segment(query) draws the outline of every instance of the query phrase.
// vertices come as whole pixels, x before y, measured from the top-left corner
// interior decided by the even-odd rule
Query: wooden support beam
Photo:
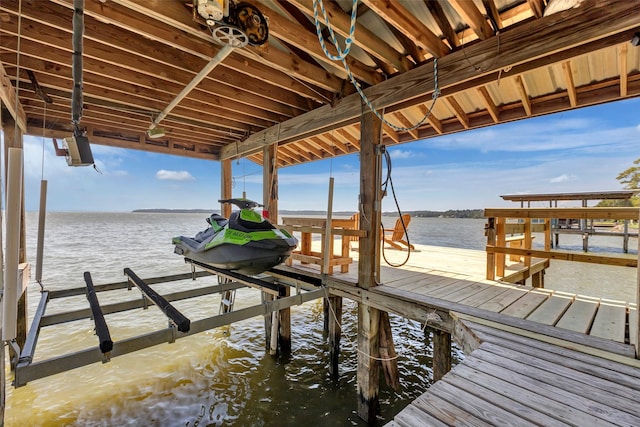
[[[4,133],[4,157],[5,161],[3,182],[5,194],[7,194],[9,148],[23,148],[23,133],[13,116],[2,117],[3,122],[1,127]],[[28,329],[28,311],[27,292],[22,292],[18,299],[17,308],[16,342],[20,348],[23,348],[26,341]],[[19,209],[20,213],[19,248],[18,263],[27,263],[26,244],[26,232],[25,209],[24,186],[24,166],[22,166],[21,187],[20,206],[16,207],[11,207],[11,209]],[[17,286],[17,284],[5,284],[5,286]],[[9,346],[11,352],[12,347]]]
[[[577,107],[577,95],[576,88],[574,82],[572,70],[570,61],[566,61],[562,63],[562,67],[567,88],[567,91],[570,102],[571,107],[573,108]]]
[[[13,86],[9,77],[5,70],[4,66],[0,62],[0,104],[7,108],[13,119],[19,128],[23,133],[27,133],[26,116],[24,110],[21,104],[17,101],[16,96],[15,87]]]
[[[640,16],[636,13],[632,2],[613,2],[597,1],[565,13],[555,14],[523,24],[517,32],[505,32],[500,35],[500,56],[494,55],[498,48],[498,37],[491,37],[458,51],[452,52],[439,59],[439,85],[442,90],[455,87],[455,91],[465,90],[480,81],[490,82],[495,80],[495,74],[500,70],[510,66],[514,67],[513,72],[521,73],[577,55],[594,42],[603,48],[615,44],[620,44],[623,37],[628,41],[628,31],[640,26]],[[311,133],[355,123],[359,120],[361,112],[361,99],[359,94],[353,94],[343,98],[338,105],[327,105],[291,119],[277,126],[255,133],[237,144],[230,144],[220,151],[222,158],[258,151],[262,146],[281,141],[293,141]],[[411,102],[415,104],[427,101],[434,89],[433,64],[429,62],[363,91],[376,109],[387,108],[387,113]],[[467,62],[489,64],[480,72],[469,66]]]
[[[628,65],[628,58],[627,54],[628,50],[628,45],[626,43],[620,46],[619,59],[620,86],[620,96],[625,98],[628,94],[628,76],[627,71]]]
[[[435,382],[441,379],[447,373],[451,370],[452,360],[451,346],[452,342],[450,333],[435,329],[433,329],[433,381]]]
[[[530,100],[522,78],[520,75],[515,77],[514,81],[517,90],[520,96],[521,102],[527,116],[531,117],[532,113],[532,108]]]
[[[479,39],[485,40],[493,35],[493,30],[481,12],[479,11],[474,2],[466,0],[449,0],[450,4],[463,19],[466,23],[467,22]]]
[[[482,101],[486,107],[495,124],[500,122],[499,111],[492,99],[485,85],[477,88],[477,90],[480,95]]]
[[[376,285],[379,274],[379,267],[381,204],[380,184],[381,178],[381,154],[379,150],[381,132],[380,119],[370,111],[365,105],[361,105],[362,110],[361,121],[360,180],[360,229],[367,232],[366,238],[361,238],[359,244],[358,287],[368,289]],[[358,416],[370,424],[375,421],[379,406],[378,394],[379,390],[379,331],[379,310],[361,302],[358,306],[358,358],[357,377],[358,399]]]

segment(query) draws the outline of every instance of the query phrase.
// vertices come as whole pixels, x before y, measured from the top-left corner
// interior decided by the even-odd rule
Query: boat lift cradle
[[[217,268],[185,258],[185,262],[192,264],[192,272],[160,277],[141,279],[130,268],[125,268],[126,281],[94,286],[90,272],[85,272],[84,277],[86,286],[54,291],[43,290],[24,346],[17,360],[12,360],[15,387],[23,386],[32,381],[98,362],[107,363],[113,358],[164,343],[172,343],[181,338],[254,317],[264,315],[325,296],[325,291],[319,288],[320,281],[312,276],[284,274],[278,271],[277,278],[263,274],[259,277],[247,276],[234,272]],[[39,335],[42,328],[88,318],[93,319],[98,340],[97,346],[42,360],[34,360]],[[248,286],[270,294],[276,298],[249,307],[192,321],[173,306],[171,302],[231,291]],[[145,309],[150,305],[156,305],[168,318],[168,327],[116,341],[111,338],[105,315],[141,308]],[[160,283],[199,278],[216,274],[220,280],[218,284],[179,291],[162,296],[153,290],[150,285]],[[86,294],[90,308],[81,309],[46,315],[46,307],[51,300]],[[132,290],[134,286],[142,292],[142,298],[103,305],[99,303],[97,293],[122,289]],[[285,296],[286,286],[296,288],[296,295]]]

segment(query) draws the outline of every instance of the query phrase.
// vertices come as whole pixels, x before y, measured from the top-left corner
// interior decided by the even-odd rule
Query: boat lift
[[[261,315],[266,316],[280,310],[325,296],[324,290],[318,287],[322,284],[317,278],[274,269],[273,274],[263,274],[257,277],[243,275],[232,271],[220,269],[186,258],[185,262],[190,263],[192,267],[191,273],[143,279],[139,277],[129,268],[124,268],[127,281],[98,285],[94,285],[90,272],[84,272],[85,286],[61,290],[43,291],[23,348],[19,357],[12,360],[15,387],[23,386],[32,381],[98,362],[107,363],[113,358],[164,343],[172,343],[181,338]],[[40,331],[45,327],[88,318],[93,319],[98,342],[96,346],[44,360],[33,361]],[[141,308],[145,309],[154,304],[164,313],[168,320],[168,327],[117,341],[112,341],[105,315]],[[173,306],[171,302],[208,295],[222,293],[220,314],[193,321]],[[163,296],[157,293],[150,285],[189,279],[195,279],[213,275],[218,276],[218,284],[174,292]],[[264,301],[260,304],[237,310],[232,310],[236,289],[250,287],[272,295],[273,299]],[[46,315],[47,304],[52,300],[85,294],[90,308],[69,311]],[[123,289],[132,290],[135,286],[142,294],[141,300],[130,300],[104,305],[99,304],[98,296],[100,292]],[[295,295],[286,296],[286,287],[296,288]]]

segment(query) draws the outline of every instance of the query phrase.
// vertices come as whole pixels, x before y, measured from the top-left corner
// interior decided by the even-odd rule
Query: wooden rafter
[[[500,37],[500,56],[494,56],[497,49],[497,36],[466,47],[464,51],[453,52],[439,59],[440,77],[440,86],[443,90],[454,87],[469,88],[481,82],[488,82],[496,79],[497,71],[511,66],[520,73],[558,61],[564,54],[577,55],[586,53],[583,49],[592,43],[602,48],[628,40],[628,31],[640,26],[640,17],[632,12],[633,6],[626,2],[612,3],[599,2],[572,10],[529,21],[519,26],[519,32],[503,32]],[[426,102],[433,89],[433,79],[429,78],[432,68],[431,64],[425,64],[366,90],[367,96],[376,109],[385,108],[391,112],[394,105],[403,105],[410,102]],[[349,95],[334,107],[325,106],[287,121],[283,125],[278,139],[282,141],[293,140],[337,125],[344,126],[357,121],[361,113],[361,101],[359,95]],[[266,133],[258,132],[238,144],[238,153],[235,146],[222,149],[221,156],[232,157],[239,153],[248,153],[275,141],[273,132]],[[468,66],[468,62],[481,63],[486,60],[486,68],[479,72]]]
[[[27,122],[25,112],[22,106],[16,97],[15,89],[1,62],[0,64],[0,99],[1,103],[9,112],[12,116],[22,132],[27,132]]]
[[[574,108],[578,105],[577,101],[577,97],[576,88],[574,82],[572,70],[570,61],[566,61],[562,63],[562,67],[565,81],[567,88],[567,93],[570,101],[570,105]]]
[[[533,14],[536,18],[540,18],[543,16],[544,10],[544,4],[543,0],[527,0]]]
[[[269,32],[280,39],[305,51],[317,61],[329,69],[335,74],[341,75],[345,73],[341,62],[332,60],[327,57],[322,49],[315,33],[310,33],[301,25],[297,23],[280,16],[277,12],[270,10],[261,4],[261,10],[269,15]],[[349,55],[346,60],[352,72],[356,78],[369,84],[374,84],[382,81],[382,76]],[[327,42],[326,47],[330,54],[335,55],[337,54],[336,48]]]
[[[399,2],[390,2],[383,0],[363,0],[364,3],[379,16],[387,22],[404,32],[416,45],[426,50],[436,57],[441,57],[447,54],[451,50],[436,35],[413,15],[408,12]]]
[[[493,30],[481,12],[479,11],[474,2],[465,0],[449,0],[449,2],[456,11],[469,25],[479,39],[485,40],[493,35]]]
[[[500,122],[499,111],[492,99],[488,91],[485,86],[479,86],[477,90],[483,103],[487,109],[492,118],[495,124]]]
[[[385,134],[396,144],[401,142],[401,140],[398,132],[393,128],[386,123],[383,123],[383,128],[384,134]]]
[[[515,84],[521,100],[522,105],[525,111],[527,116],[532,116],[532,110],[531,101],[528,95],[528,91],[527,91],[523,80],[521,75],[517,75],[514,79]]]
[[[442,97],[445,104],[449,107],[450,111],[454,114],[465,129],[469,129],[469,118],[463,109],[455,99],[453,95],[446,97]]]
[[[127,1],[115,0],[104,3],[100,2],[85,2],[85,16],[89,15],[143,37],[158,41],[181,50],[202,55],[203,59],[209,59],[213,56],[212,49],[216,46],[212,42],[210,34],[198,27],[185,12],[181,4],[168,1],[157,2],[152,5],[145,1],[136,3]],[[279,86],[285,88],[292,85],[291,77],[333,92],[338,91],[342,84],[340,79],[328,73],[321,67],[298,61],[293,57],[277,49],[261,50],[254,48],[238,49],[222,63],[251,76],[262,76],[264,81],[271,81],[271,74],[263,67],[266,66],[279,71],[290,77]],[[73,8],[73,0],[50,0],[69,8]],[[149,25],[149,17],[156,19],[161,24]],[[313,93],[300,84],[301,93]],[[36,2],[40,8],[42,2]],[[123,7],[122,4],[133,8]]]
[[[438,26],[442,32],[445,38],[451,47],[456,47],[460,44],[457,36],[450,22],[447,18],[441,5],[439,1],[435,0],[426,0],[425,2],[429,11],[435,20]]]
[[[354,44],[360,47],[370,55],[402,72],[407,71],[410,67],[409,61],[387,43],[381,39],[371,31],[356,21]],[[327,1],[324,5],[334,30],[336,32],[344,37],[348,37],[350,26],[350,13],[346,14],[337,4]],[[314,13],[312,0],[289,0],[312,18]]]
[[[397,111],[399,112],[394,112],[393,115],[397,121],[398,120],[405,128],[407,128],[406,132],[408,132],[414,139],[418,139],[419,138],[419,134],[417,129],[411,129],[414,125],[406,116],[402,111]]]
[[[481,0],[484,6],[487,14],[489,18],[495,25],[494,30],[501,30],[504,26],[501,15],[497,9],[496,5],[494,0]]]

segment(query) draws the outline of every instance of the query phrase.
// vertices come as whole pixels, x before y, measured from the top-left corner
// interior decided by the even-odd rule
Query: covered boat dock
[[[4,179],[7,213],[2,339],[11,352],[14,370],[21,354],[37,340],[38,326],[27,326],[26,300],[19,265],[26,263],[22,151],[24,134],[65,140],[62,155],[70,166],[93,165],[90,147],[97,144],[222,162],[220,199],[232,198],[232,161],[244,157],[263,167],[263,202],[270,218],[278,218],[278,168],[354,153],[359,153],[359,257],[356,280],[347,285],[326,275],[326,269],[314,281],[333,293],[329,300],[344,296],[358,300],[358,390],[353,402],[361,419],[374,423],[379,407],[380,368],[393,372],[392,356],[379,363],[380,350],[393,352],[386,312],[391,311],[424,321],[437,330],[438,379],[447,375],[452,336],[479,335],[462,341],[478,347],[476,367],[494,336],[500,339],[499,347],[517,339],[492,330],[496,324],[510,327],[508,333],[558,334],[537,323],[474,308],[485,303],[477,293],[515,290],[472,278],[449,289],[458,301],[445,301],[445,289],[428,286],[435,294],[386,295],[380,273],[381,166],[386,147],[448,134],[640,96],[640,15],[635,2],[595,0],[579,2],[502,0],[429,2],[361,0],[344,7],[338,2],[322,1],[332,19],[320,20],[311,0],[230,2],[228,11],[206,1],[88,0],[3,0],[0,6],[2,127],[7,166]],[[274,341],[286,347],[291,337],[289,304],[304,296],[320,297],[319,290],[297,291],[311,279],[291,273],[283,292],[255,312],[257,316],[275,310],[269,329],[282,336]],[[636,343],[600,339],[583,332],[563,333],[554,344],[612,357],[632,367],[635,388]],[[173,321],[158,341],[184,335],[187,323],[176,313],[169,315]],[[449,407],[447,414],[451,423],[472,419],[467,411]],[[71,366],[103,359],[98,345],[87,358],[69,358]],[[322,45],[328,39],[350,41],[351,53]],[[240,13],[250,14],[264,40],[255,40],[254,26],[239,22]],[[567,420],[579,426],[585,420],[567,408]],[[637,336],[638,322],[628,321],[629,335]],[[425,271],[425,286],[440,279]],[[532,249],[524,247],[516,255],[533,256]],[[533,410],[542,413],[547,407],[540,401]],[[473,316],[457,322],[455,312]],[[109,338],[104,334],[99,340],[108,350]],[[424,283],[416,276],[403,285]],[[498,419],[484,419],[484,424],[500,424]],[[36,281],[40,281],[41,268],[36,266]],[[333,322],[333,343],[339,343]],[[603,407],[583,407],[595,413]],[[146,290],[144,301],[155,298]],[[477,380],[489,386],[491,378]],[[44,309],[35,316],[45,320]],[[495,322],[488,326],[477,318]],[[115,341],[112,352],[122,348]]]

